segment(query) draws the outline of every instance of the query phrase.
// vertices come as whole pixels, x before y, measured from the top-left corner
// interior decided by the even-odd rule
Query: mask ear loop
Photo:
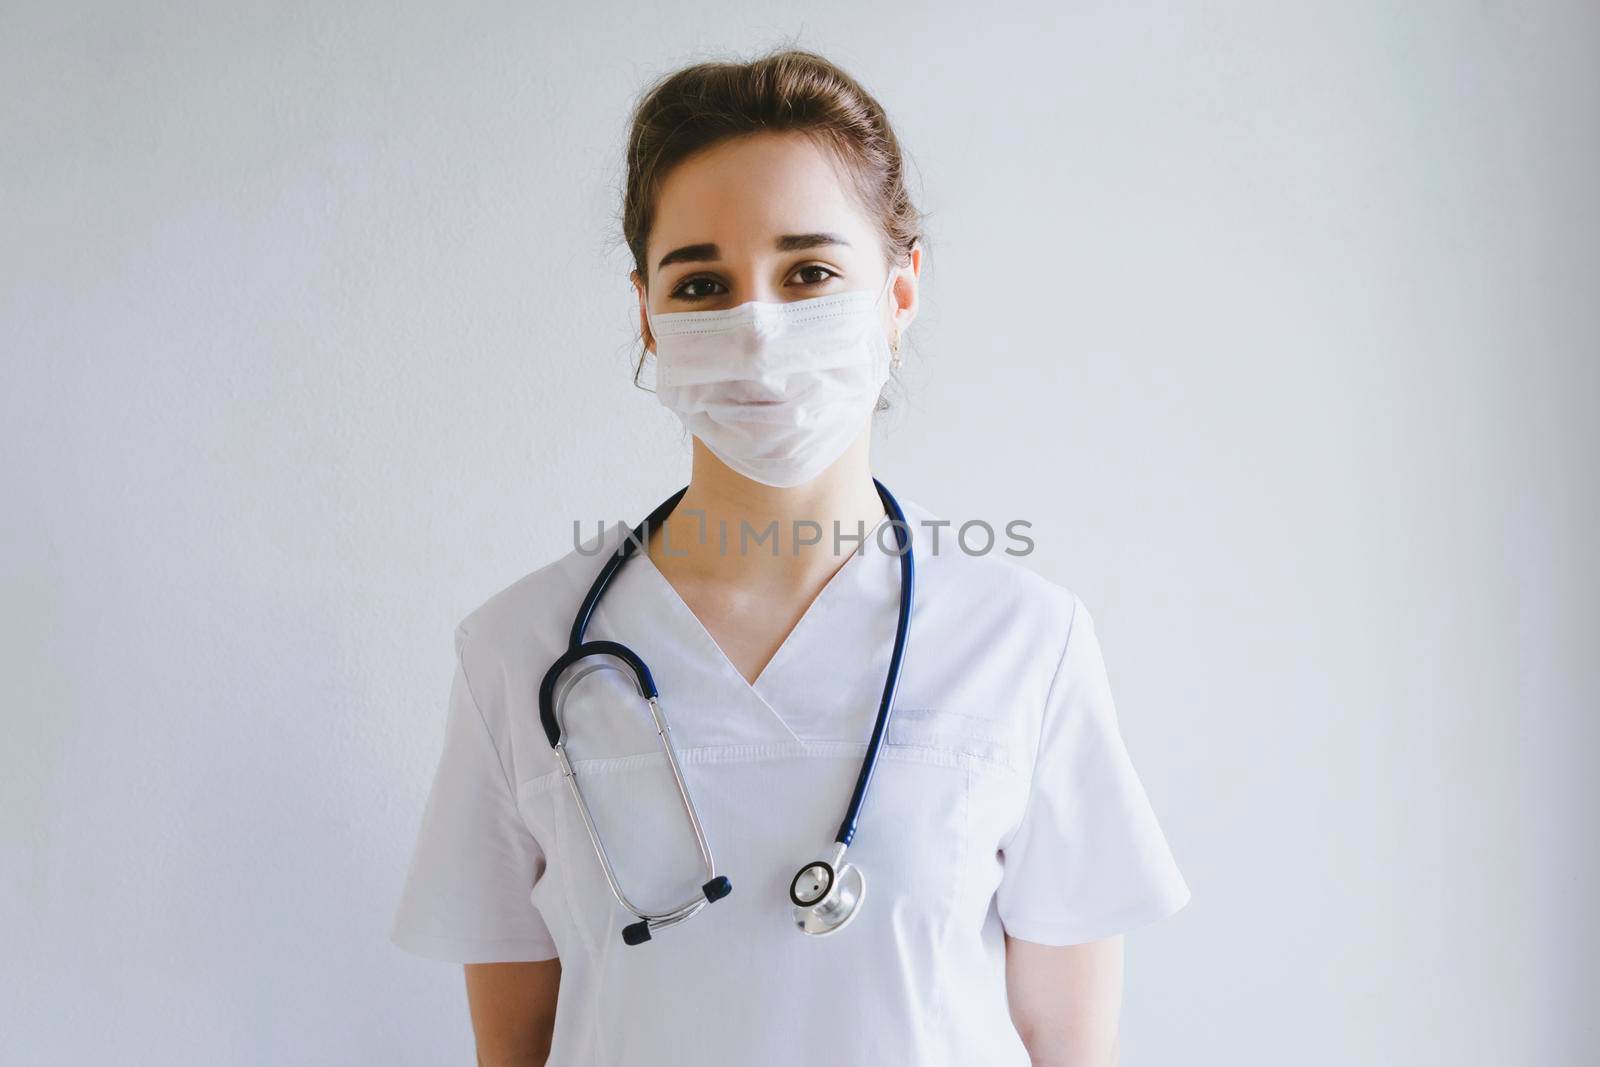
[[[901,331],[897,326],[889,342],[890,355],[889,370],[891,375],[900,370],[902,366],[902,359],[900,354],[901,338]],[[874,405],[874,412],[888,411],[891,406],[886,397],[881,393]],[[897,275],[897,270],[891,269],[885,283],[884,293],[891,292]],[[883,293],[878,298],[882,299]]]
[[[655,357],[647,348],[640,358],[639,365],[634,376],[634,387],[653,395],[657,394],[658,390],[641,384],[641,380],[646,360]],[[655,335],[649,303],[648,291],[644,303],[644,310],[648,329],[653,339]]]

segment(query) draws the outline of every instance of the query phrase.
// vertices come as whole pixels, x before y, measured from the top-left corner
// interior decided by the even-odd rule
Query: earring
[[[891,351],[891,357],[890,370],[897,370],[901,367],[902,361],[899,354],[900,342],[900,332],[897,330],[890,343]]]

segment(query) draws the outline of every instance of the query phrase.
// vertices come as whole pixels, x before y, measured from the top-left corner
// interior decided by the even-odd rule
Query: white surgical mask
[[[656,346],[656,394],[661,403],[678,415],[687,429],[726,465],[747,477],[773,487],[790,487],[810,481],[838,459],[862,431],[890,374],[892,357],[879,304],[895,278],[892,271],[882,289],[839,292],[792,302],[747,302],[732,309],[655,314],[645,311]]]

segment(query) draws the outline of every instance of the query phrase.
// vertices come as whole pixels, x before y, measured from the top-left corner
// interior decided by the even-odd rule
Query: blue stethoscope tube
[[[618,570],[646,543],[650,529],[665,520],[687,491],[687,485],[662,502],[623,541],[603,565],[574,618],[567,649],[550,665],[539,687],[540,720],[547,738],[555,751],[614,896],[640,920],[624,928],[623,940],[630,945],[650,940],[650,929],[681,922],[732,891],[731,881],[719,875],[679,765],[653,677],[644,661],[626,645],[612,641],[585,641],[585,635],[594,610]],[[556,685],[563,673],[580,661],[595,656],[608,656],[625,664],[650,711],[709,877],[702,887],[701,897],[666,912],[648,913],[631,904],[620,887],[565,750],[565,732],[557,712]],[[852,918],[864,887],[860,873],[842,862],[844,851],[852,843],[889,720],[903,664],[914,594],[914,562],[907,523],[899,504],[881,481],[872,479],[895,532],[901,572],[900,593],[895,636],[873,732],[844,817],[837,833],[831,861],[818,860],[802,868],[789,889],[800,927],[810,933],[831,933]],[[841,874],[850,871],[853,890],[844,886]]]

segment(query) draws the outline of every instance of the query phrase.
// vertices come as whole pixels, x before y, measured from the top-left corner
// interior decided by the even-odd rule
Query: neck
[[[650,556],[664,571],[737,582],[749,580],[806,585],[833,571],[857,549],[859,535],[870,535],[886,514],[868,466],[869,434],[864,433],[841,458],[811,482],[791,488],[771,487],[738,475],[695,440],[693,470],[689,487],[660,530],[652,532],[648,546]]]

